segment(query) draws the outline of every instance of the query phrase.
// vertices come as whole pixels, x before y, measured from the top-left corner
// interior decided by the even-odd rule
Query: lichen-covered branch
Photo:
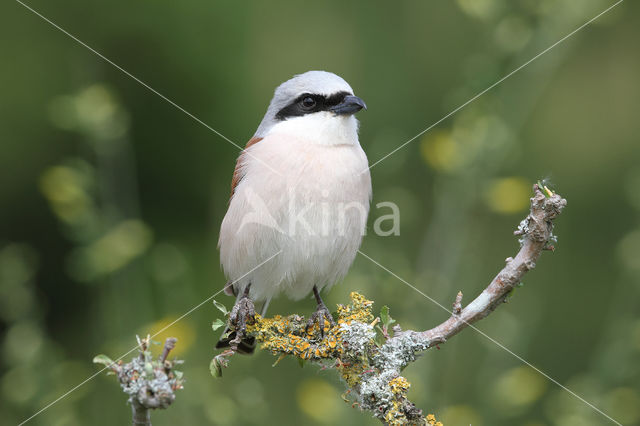
[[[104,355],[99,355],[94,358],[94,362],[105,365],[115,374],[124,392],[129,395],[129,399],[132,409],[132,422],[133,426],[140,425],[151,426],[150,413],[152,409],[166,409],[175,399],[175,391],[182,388],[183,380],[181,371],[175,370],[175,366],[183,362],[176,360],[171,361],[167,359],[170,352],[175,346],[177,339],[173,338],[166,339],[161,355],[155,360],[149,351],[150,337],[142,339],[138,338],[139,354],[126,364],[120,360],[116,362]]]
[[[516,234],[520,236],[520,249],[515,257],[507,259],[506,265],[491,282],[485,290],[466,307],[462,306],[462,292],[458,293],[453,305],[450,318],[434,328],[424,331],[403,330],[398,326],[393,327],[393,335],[389,335],[388,328],[393,321],[384,308],[379,317],[374,318],[372,307],[373,302],[355,292],[351,294],[351,304],[338,306],[336,326],[331,327],[327,324],[322,334],[317,324],[307,331],[305,318],[297,315],[283,317],[263,318],[257,314],[247,327],[247,332],[255,337],[262,347],[280,357],[291,355],[303,360],[313,361],[325,367],[336,369],[348,386],[343,398],[371,413],[386,425],[440,425],[432,414],[426,415],[407,398],[410,383],[401,375],[401,371],[427,349],[443,343],[469,325],[485,317],[499,306],[519,283],[526,272],[534,268],[543,250],[553,248],[553,221],[561,212],[566,205],[566,200],[541,185],[535,185],[529,215],[521,222]],[[212,360],[212,371],[221,372],[222,367],[226,367],[234,351],[227,350]]]

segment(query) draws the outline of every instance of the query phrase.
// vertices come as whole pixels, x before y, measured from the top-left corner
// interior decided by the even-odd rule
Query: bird
[[[230,323],[217,344],[217,348],[229,347],[238,353],[253,353],[256,340],[245,335],[246,320],[255,314],[255,303],[262,302],[262,316],[273,297],[283,294],[293,300],[299,300],[313,293],[317,306],[309,320],[308,328],[316,321],[322,334],[325,320],[335,324],[320,295],[345,277],[359,250],[366,228],[372,194],[368,159],[358,139],[359,123],[354,114],[367,107],[343,78],[328,71],[309,71],[292,77],[277,87],[261,122],[237,159],[232,179],[228,208],[221,225],[218,244],[221,264],[227,279],[225,294],[237,296],[230,317]]]

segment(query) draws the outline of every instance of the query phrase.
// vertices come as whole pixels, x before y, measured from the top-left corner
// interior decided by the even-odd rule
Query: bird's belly
[[[369,209],[370,181],[368,172],[361,173],[366,167],[366,156],[363,164],[359,152],[331,149],[335,152],[309,153],[304,162],[279,162],[275,172],[265,167],[250,168],[237,188],[222,225],[220,240],[221,261],[230,280],[237,281],[240,289],[251,281],[251,295],[255,300],[268,299],[281,291],[293,299],[299,299],[310,293],[315,284],[320,288],[332,285],[344,277],[355,257],[363,236]],[[253,270],[261,262],[275,255],[274,258]]]

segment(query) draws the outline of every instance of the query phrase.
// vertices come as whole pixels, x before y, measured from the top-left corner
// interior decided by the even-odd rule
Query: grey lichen
[[[420,334],[412,331],[403,331],[394,333],[394,337],[389,339],[381,346],[379,350],[373,358],[373,364],[377,366],[383,366],[394,369],[399,372],[410,363],[415,361],[418,357],[419,353],[427,349],[431,346],[429,341],[424,339]]]
[[[359,359],[364,356],[367,356],[371,348],[373,341],[376,336],[373,326],[370,324],[358,322],[353,322],[349,324],[343,323],[339,325],[343,343],[345,356],[356,359]]]
[[[132,402],[132,398],[137,398],[139,402],[149,408],[167,408],[175,399],[174,391],[176,387],[177,378],[175,374],[170,376],[164,366],[160,369],[147,359],[148,355],[145,354],[145,359],[134,358],[130,363],[122,365],[118,374],[121,386],[124,392],[130,396],[129,402]]]
[[[524,243],[526,238],[526,236],[529,232],[529,226],[530,216],[528,216],[520,222],[518,226],[516,232],[515,230],[514,235],[521,236],[518,240],[519,243],[521,247]]]
[[[179,360],[167,360],[169,353],[174,347],[176,342],[176,338],[167,338],[162,353],[159,357],[154,359],[149,349],[150,337],[146,338],[142,339],[137,337],[139,348],[139,355],[133,358],[130,362],[125,364],[120,360],[116,362],[104,355],[99,355],[94,358],[94,362],[102,364],[109,368],[117,377],[123,392],[129,395],[128,402],[132,405],[133,425],[150,425],[150,409],[164,409],[170,406],[175,399],[175,391],[183,387],[182,372],[173,368],[183,362]]]
[[[371,372],[362,375],[360,384],[357,387],[358,402],[363,409],[370,411],[377,417],[383,419],[385,415],[393,406],[395,396],[391,389],[389,383],[399,375],[394,369],[386,369],[380,372]]]

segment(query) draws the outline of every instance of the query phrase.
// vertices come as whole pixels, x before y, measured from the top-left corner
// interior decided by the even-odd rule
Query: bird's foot
[[[306,328],[307,332],[312,329],[314,324],[317,323],[319,327],[321,338],[324,338],[325,330],[325,318],[327,319],[331,327],[335,326],[335,322],[330,312],[323,302],[318,303],[316,311],[312,313],[307,323]]]
[[[255,320],[255,307],[253,302],[249,297],[249,286],[247,286],[243,295],[236,303],[229,314],[229,323],[235,331],[235,338],[229,342],[231,349],[237,352],[238,346],[246,335],[246,327],[248,323],[253,323]]]

